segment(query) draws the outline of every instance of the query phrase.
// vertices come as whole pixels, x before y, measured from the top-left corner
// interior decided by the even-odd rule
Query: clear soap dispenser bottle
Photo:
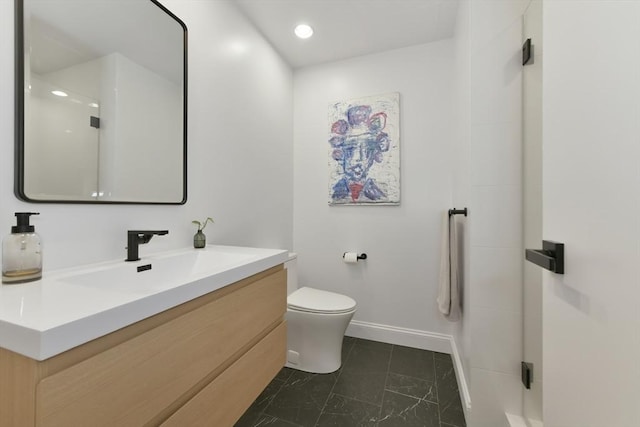
[[[31,215],[39,215],[39,213],[29,212],[16,212],[17,221],[17,225],[11,227],[11,234],[7,236],[3,239],[2,250],[2,284],[9,284],[22,283],[40,279],[42,275],[42,260],[41,241],[39,235],[35,233],[34,226],[29,224],[29,219]]]

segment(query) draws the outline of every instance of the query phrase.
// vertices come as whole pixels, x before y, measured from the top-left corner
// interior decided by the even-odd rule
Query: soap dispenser
[[[7,284],[22,283],[40,279],[42,275],[42,260],[41,241],[39,235],[35,233],[34,226],[29,224],[29,219],[31,215],[39,215],[39,213],[29,212],[16,212],[17,221],[17,225],[11,227],[11,234],[7,236],[3,239],[2,250],[2,283]]]

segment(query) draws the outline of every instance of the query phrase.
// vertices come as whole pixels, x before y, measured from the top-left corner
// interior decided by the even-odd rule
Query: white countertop
[[[44,360],[77,346],[117,330],[282,263],[288,259],[288,252],[284,250],[210,245],[203,249],[183,249],[146,256],[141,261],[127,262],[120,260],[45,273],[41,280],[22,284],[0,285],[0,347],[16,352],[37,360]],[[152,264],[153,270],[137,273],[137,267]]]

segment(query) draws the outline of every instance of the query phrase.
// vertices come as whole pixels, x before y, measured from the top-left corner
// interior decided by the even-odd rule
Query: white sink
[[[190,248],[144,256],[140,261],[127,262],[120,260],[45,273],[41,280],[23,284],[0,286],[0,347],[16,352],[37,360],[43,360],[156,314],[216,290],[285,262],[289,256],[286,250],[210,245],[202,249]]]
[[[58,281],[68,284],[107,291],[111,291],[138,294],[146,294],[175,288],[230,269],[236,267],[244,265],[258,258],[257,254],[230,247],[211,246],[202,249],[174,252],[147,257],[135,262],[121,262],[104,265],[58,277]]]

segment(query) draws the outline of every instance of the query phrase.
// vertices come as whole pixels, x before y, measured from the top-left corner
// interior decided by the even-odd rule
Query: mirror
[[[33,202],[182,204],[186,202],[186,98],[187,78],[186,25],[155,0],[16,0],[16,135],[15,194],[19,199]]]

